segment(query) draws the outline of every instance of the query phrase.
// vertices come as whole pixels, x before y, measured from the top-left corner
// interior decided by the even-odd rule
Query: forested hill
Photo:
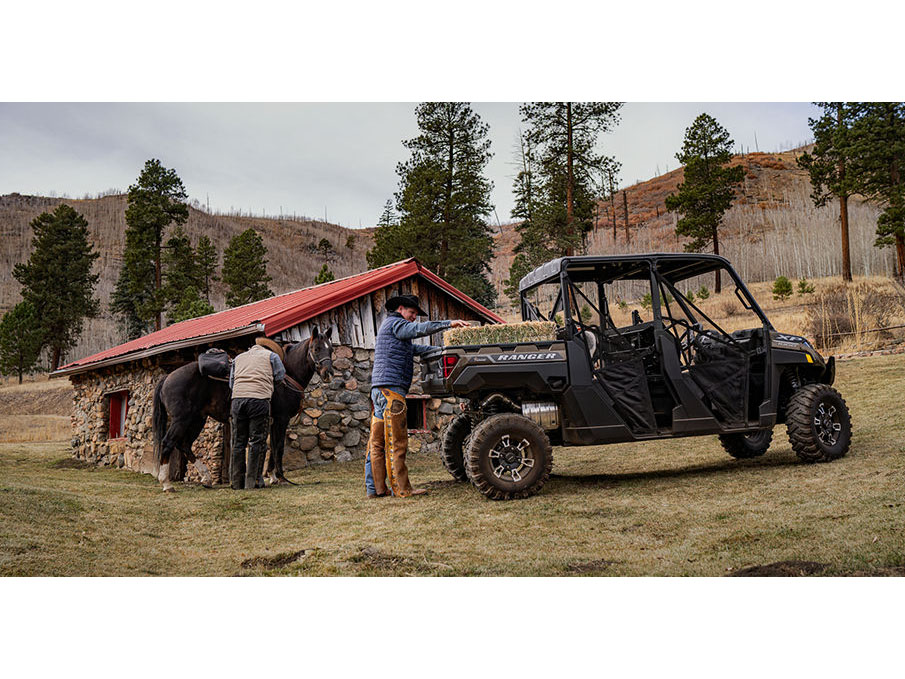
[[[798,167],[797,159],[807,148],[778,153],[752,153],[736,156],[731,163],[747,168],[744,179],[736,194],[736,199],[724,219],[724,229],[721,233],[721,253],[730,259],[747,281],[773,280],[777,275],[814,277],[838,274],[841,270],[838,201],[830,201],[824,208],[815,208],[810,198],[811,188],[807,173]],[[683,180],[684,169],[680,168],[618,191],[611,201],[600,201],[596,230],[588,238],[588,254],[610,254],[661,251],[683,251],[685,241],[675,235],[676,214],[667,212],[664,201]],[[893,272],[893,251],[874,247],[876,223],[879,209],[854,197],[849,204],[851,231],[852,263],[855,274],[888,274]],[[496,257],[493,263],[492,280],[503,301],[502,291],[519,237],[512,223],[496,229]]]
[[[66,203],[83,215],[88,222],[93,245],[100,254],[97,263],[100,279],[96,292],[101,301],[102,317],[86,322],[81,342],[66,359],[73,360],[120,343],[124,338],[108,311],[109,299],[119,274],[124,246],[126,195],[114,195],[93,199],[67,199],[13,194],[0,196],[0,272],[0,315],[20,301],[20,285],[10,276],[14,265],[26,260],[31,250],[31,221],[42,212],[50,212],[61,203]],[[268,251],[268,273],[274,278],[269,287],[277,294],[310,286],[325,262],[337,278],[364,271],[367,267],[365,255],[372,243],[370,230],[353,230],[320,221],[209,214],[191,206],[185,229],[194,244],[202,234],[208,236],[219,252],[221,266],[223,252],[232,237],[251,227],[261,234]],[[219,282],[214,284],[211,302],[216,310],[225,309],[225,287]],[[324,237],[334,246],[326,257],[317,247]],[[356,236],[351,248],[347,245],[350,234]]]

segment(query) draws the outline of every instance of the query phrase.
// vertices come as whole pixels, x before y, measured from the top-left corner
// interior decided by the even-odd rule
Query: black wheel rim
[[[842,426],[840,414],[835,404],[830,401],[825,399],[820,401],[817,406],[814,417],[814,427],[818,438],[823,445],[829,447],[835,446],[839,439],[841,434]]]
[[[489,458],[492,473],[497,479],[517,483],[524,480],[527,475],[535,467],[535,458],[532,446],[526,438],[512,437],[508,434],[504,434],[497,443],[490,451]]]

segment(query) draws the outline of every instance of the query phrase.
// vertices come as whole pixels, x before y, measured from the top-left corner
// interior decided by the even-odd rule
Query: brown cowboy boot
[[[385,452],[385,425],[384,421],[372,416],[368,446],[368,450],[371,462],[371,471],[375,489],[375,496],[379,497],[388,495],[389,491],[387,486]]]
[[[384,411],[386,442],[385,448],[386,456],[386,468],[394,496],[399,497],[406,497],[425,494],[426,489],[412,489],[405,460],[407,452],[407,422],[406,407],[404,398],[392,392],[384,392],[389,404],[388,408]],[[372,459],[372,471],[375,466]]]

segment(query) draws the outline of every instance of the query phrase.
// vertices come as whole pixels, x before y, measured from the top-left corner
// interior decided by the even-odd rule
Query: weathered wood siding
[[[388,298],[402,294],[414,294],[418,296],[430,320],[461,319],[482,323],[486,321],[469,307],[420,276],[416,275],[390,286],[386,287],[319,315],[284,331],[277,336],[278,341],[288,342],[301,341],[311,336],[312,328],[316,326],[323,332],[330,328],[333,344],[368,349],[374,349],[376,333],[386,316],[384,305]],[[420,338],[415,341],[421,344],[442,345],[442,333],[436,333],[428,337]]]

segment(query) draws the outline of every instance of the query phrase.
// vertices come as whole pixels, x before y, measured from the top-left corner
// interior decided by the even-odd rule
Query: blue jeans
[[[370,395],[373,405],[373,409],[374,417],[383,421],[383,414],[387,404],[387,400],[381,392],[379,387],[375,387],[371,389]],[[365,472],[366,493],[369,495],[375,495],[376,489],[373,480],[369,449],[366,455]],[[404,396],[407,394],[407,390],[401,387],[385,386],[384,388]]]

